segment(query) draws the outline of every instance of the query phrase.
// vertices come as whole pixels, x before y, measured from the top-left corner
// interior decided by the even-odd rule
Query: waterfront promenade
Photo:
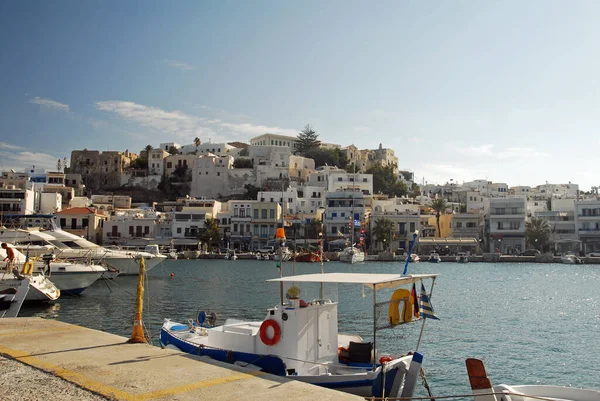
[[[287,401],[322,400],[359,400],[363,398],[331,390],[218,362],[172,350],[160,348],[145,344],[127,344],[127,338],[58,321],[38,318],[0,319],[0,355],[40,370],[39,375],[51,374],[72,384],[73,399],[98,400],[97,394],[109,400],[141,401],[154,400],[242,400],[283,399]],[[67,397],[69,390],[54,391],[47,387],[51,382],[46,378],[34,376],[20,382],[22,393],[16,392],[14,387],[3,385],[0,389],[0,399],[55,400],[72,399]],[[90,391],[89,398],[80,398],[82,390]],[[16,366],[0,362],[0,366]],[[32,399],[32,394],[40,396]],[[5,371],[0,378],[9,373]]]

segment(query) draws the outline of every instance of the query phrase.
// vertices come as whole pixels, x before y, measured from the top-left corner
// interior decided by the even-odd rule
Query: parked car
[[[521,253],[521,256],[535,256],[540,254],[541,253],[539,250],[535,249],[528,249]]]
[[[600,257],[600,251],[595,251],[597,252],[592,252],[587,255],[587,256],[592,257]]]
[[[275,250],[276,249],[272,246],[265,246],[265,247],[258,249],[258,251],[256,252],[263,253],[273,253]]]

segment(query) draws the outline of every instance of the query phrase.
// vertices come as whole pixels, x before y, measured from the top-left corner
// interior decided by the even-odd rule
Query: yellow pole
[[[128,342],[131,343],[147,343],[148,341],[145,337],[142,322],[143,298],[144,288],[145,262],[143,255],[140,260],[138,281],[136,302],[135,313],[133,324],[131,337]]]

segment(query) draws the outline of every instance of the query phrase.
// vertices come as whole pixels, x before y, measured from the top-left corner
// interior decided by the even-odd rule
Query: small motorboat
[[[412,253],[412,254],[406,256],[405,261],[416,263],[420,262],[420,257],[416,254]]]
[[[224,257],[224,259],[229,260],[237,260],[238,258],[238,257],[235,252],[235,250],[228,250]]]
[[[352,246],[346,248],[339,254],[339,258],[340,262],[350,263],[353,264],[363,262],[365,261],[365,253],[357,247]]]
[[[466,365],[470,383],[474,397],[474,401],[530,401],[545,400],[568,401],[593,401],[600,400],[600,390],[584,389],[570,387],[547,385],[513,385],[501,384],[493,387],[491,381],[487,375],[483,362],[479,359],[469,358],[466,361]]]
[[[19,286],[15,288],[13,287],[0,291],[0,318],[18,317],[17,316],[29,290],[30,278],[21,279]]]
[[[431,253],[430,254],[428,260],[429,263],[439,263],[442,261],[440,256],[438,253],[434,252],[433,252]]]
[[[561,263],[566,264],[583,264],[583,259],[577,256],[572,252],[568,252],[562,256],[561,259]]]
[[[462,253],[458,253],[456,257],[456,262],[459,263],[468,263],[469,261],[468,255],[466,253],[460,252]]]
[[[15,268],[15,273],[0,272],[0,291],[6,290],[10,288],[15,289],[21,287],[21,282],[25,279],[29,279],[29,290],[25,298],[25,301],[36,301],[40,302],[49,301],[54,301],[60,297],[60,290],[55,286],[53,282],[42,274],[34,275],[17,272]]]

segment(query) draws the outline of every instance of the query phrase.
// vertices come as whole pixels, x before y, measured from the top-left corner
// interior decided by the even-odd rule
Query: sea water
[[[439,320],[426,320],[419,350],[424,356],[423,367],[427,381],[434,395],[470,394],[470,389],[464,361],[469,357],[482,358],[493,384],[546,384],[600,389],[600,265],[533,264],[521,263],[445,263],[433,264],[420,262],[409,266],[409,273],[439,273],[431,301]],[[268,309],[279,301],[279,284],[264,282],[280,275],[275,261],[235,260],[169,260],[149,271],[146,289],[144,318],[155,344],[164,317],[184,323],[202,310],[216,312],[219,324],[229,317],[249,320],[263,320]],[[128,276],[105,282],[100,280],[78,297],[63,297],[53,304],[38,306],[25,306],[19,315],[51,318],[124,336],[130,336],[138,277]],[[355,333],[372,342],[373,295],[371,291],[356,285],[341,285],[327,288],[328,296],[339,302],[339,331],[346,333]],[[379,352],[402,353],[415,349],[421,328],[421,321],[377,332],[377,347]],[[353,265],[330,262],[324,265],[326,272],[400,273],[404,267],[404,262],[370,262]],[[318,264],[284,263],[284,275],[320,272]],[[319,296],[310,293],[315,288],[304,288],[301,297],[309,300]],[[384,300],[388,293],[378,294],[378,301]],[[417,395],[427,395],[420,385]]]

